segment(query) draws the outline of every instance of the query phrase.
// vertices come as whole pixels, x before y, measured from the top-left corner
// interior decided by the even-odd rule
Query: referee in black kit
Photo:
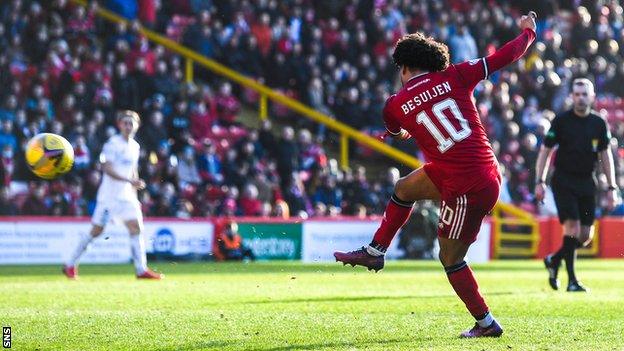
[[[588,291],[576,278],[574,268],[576,249],[587,245],[592,241],[596,201],[596,184],[593,174],[597,159],[601,164],[608,181],[608,211],[612,210],[618,200],[618,190],[615,177],[613,157],[609,147],[610,139],[609,129],[606,121],[591,109],[595,96],[594,87],[591,81],[585,78],[574,79],[572,89],[573,109],[559,114],[555,117],[540,149],[537,159],[535,196],[538,201],[543,201],[546,188],[545,182],[554,146],[558,145],[551,184],[560,222],[563,224],[563,244],[559,250],[545,258],[544,262],[549,274],[549,284],[556,291],[559,287],[557,276],[562,259],[565,259],[569,282],[566,291],[583,292]]]

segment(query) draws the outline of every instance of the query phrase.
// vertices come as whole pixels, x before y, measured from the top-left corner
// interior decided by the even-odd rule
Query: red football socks
[[[414,203],[401,200],[394,194],[393,194],[387,206],[380,226],[374,236],[371,246],[378,250],[385,252],[399,229],[403,226],[409,217]]]
[[[465,304],[470,313],[474,316],[481,316],[488,312],[489,309],[479,291],[478,285],[475,279],[472,271],[465,261],[449,267],[445,267],[448,279],[456,293]]]

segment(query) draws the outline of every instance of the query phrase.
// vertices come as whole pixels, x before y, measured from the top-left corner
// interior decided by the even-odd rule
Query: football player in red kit
[[[352,252],[334,252],[335,259],[346,264],[361,265],[376,271],[384,267],[384,255],[393,238],[409,217],[414,201],[428,199],[441,200],[438,236],[440,247],[439,257],[452,286],[476,321],[473,328],[461,334],[462,337],[498,337],[504,332],[491,313],[480,292],[472,271],[464,259],[470,245],[475,241],[483,218],[491,211],[498,199],[501,179],[497,162],[473,101],[473,90],[478,83],[494,72],[519,59],[535,39],[535,12],[520,18],[519,23],[522,33],[489,56],[450,66],[447,46],[419,33],[406,35],[397,42],[393,55],[394,62],[399,68],[403,88],[386,101],[383,117],[388,134],[401,139],[413,137],[426,157],[426,164],[398,181],[379,228],[368,246]]]

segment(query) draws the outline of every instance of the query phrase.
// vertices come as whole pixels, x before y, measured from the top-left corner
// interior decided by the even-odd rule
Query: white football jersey
[[[111,164],[114,171],[121,176],[128,178],[132,178],[134,170],[137,169],[138,165],[140,146],[133,138],[127,141],[119,134],[111,137],[104,145],[100,157],[100,162],[105,162]],[[98,190],[97,199],[98,202],[116,201],[122,200],[131,201],[137,201],[137,196],[136,189],[128,182],[114,179],[103,172],[102,180]]]

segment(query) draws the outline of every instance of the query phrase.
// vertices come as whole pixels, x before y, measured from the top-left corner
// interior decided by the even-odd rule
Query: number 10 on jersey
[[[450,137],[448,138],[444,136],[425,111],[422,111],[416,116],[417,124],[423,124],[432,136],[438,143],[438,150],[442,153],[446,152],[449,149],[456,143],[466,138],[472,133],[467,120],[463,116],[455,100],[451,98],[448,98],[435,104],[431,109],[434,115],[448,133]],[[444,112],[445,110],[449,110],[454,117],[454,118],[458,119],[461,129],[457,131]]]

